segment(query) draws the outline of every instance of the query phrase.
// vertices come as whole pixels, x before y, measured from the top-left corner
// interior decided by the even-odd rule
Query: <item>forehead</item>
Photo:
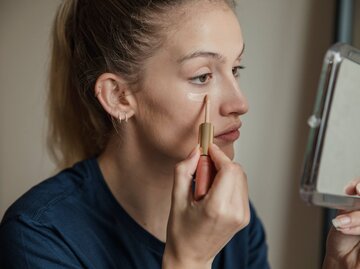
[[[238,55],[243,43],[243,39],[240,26],[235,14],[229,6],[223,2],[218,2],[200,1],[196,3],[185,4],[180,12],[179,12],[171,18],[174,22],[168,30],[164,47],[170,52],[175,55],[180,55],[187,54],[192,51],[203,50],[211,51],[223,54],[227,51],[235,51]]]

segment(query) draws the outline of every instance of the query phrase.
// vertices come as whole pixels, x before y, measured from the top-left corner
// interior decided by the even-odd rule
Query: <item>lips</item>
[[[234,123],[229,126],[226,128],[221,132],[215,135],[214,138],[217,139],[232,142],[238,139],[240,135],[240,134],[239,130],[242,124],[240,123],[242,122],[237,122],[239,123]]]

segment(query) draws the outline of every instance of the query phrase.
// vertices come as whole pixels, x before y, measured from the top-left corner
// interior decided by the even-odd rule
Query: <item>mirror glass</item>
[[[346,44],[336,44],[328,50],[325,57],[319,85],[317,98],[313,115],[309,118],[310,133],[306,153],[300,191],[303,199],[309,203],[333,208],[346,209],[360,208],[360,196],[350,192],[357,181],[360,185],[360,51]]]

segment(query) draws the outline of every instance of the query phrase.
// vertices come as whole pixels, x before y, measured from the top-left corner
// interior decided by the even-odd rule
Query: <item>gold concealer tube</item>
[[[209,146],[212,142],[213,144],[214,128],[210,121],[210,101],[207,95],[205,97],[205,122],[199,125],[199,142],[200,146],[201,154],[197,167],[196,172],[195,183],[194,200],[200,200],[206,195],[210,188],[215,174],[215,168],[213,163],[208,153]]]

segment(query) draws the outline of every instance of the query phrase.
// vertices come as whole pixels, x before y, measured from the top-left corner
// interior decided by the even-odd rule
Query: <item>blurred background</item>
[[[237,146],[236,158],[245,168],[249,178],[250,197],[266,228],[269,247],[269,257],[272,268],[312,269],[320,268],[323,210],[319,208],[307,206],[300,200],[299,193],[300,176],[308,130],[306,122],[312,111],[323,57],[328,47],[333,43],[336,23],[337,0],[240,0],[237,9],[238,16],[242,27],[246,45],[244,64],[247,68],[241,74],[241,86],[249,101],[250,112],[244,117],[241,138]],[[24,0],[0,0],[0,123],[0,219],[7,207],[32,186],[56,172],[46,150],[46,115],[45,106],[47,87],[47,72],[49,61],[49,37],[52,21],[59,1],[38,0],[34,1]],[[355,0],[353,10],[354,17],[353,46],[360,48],[360,0]]]

